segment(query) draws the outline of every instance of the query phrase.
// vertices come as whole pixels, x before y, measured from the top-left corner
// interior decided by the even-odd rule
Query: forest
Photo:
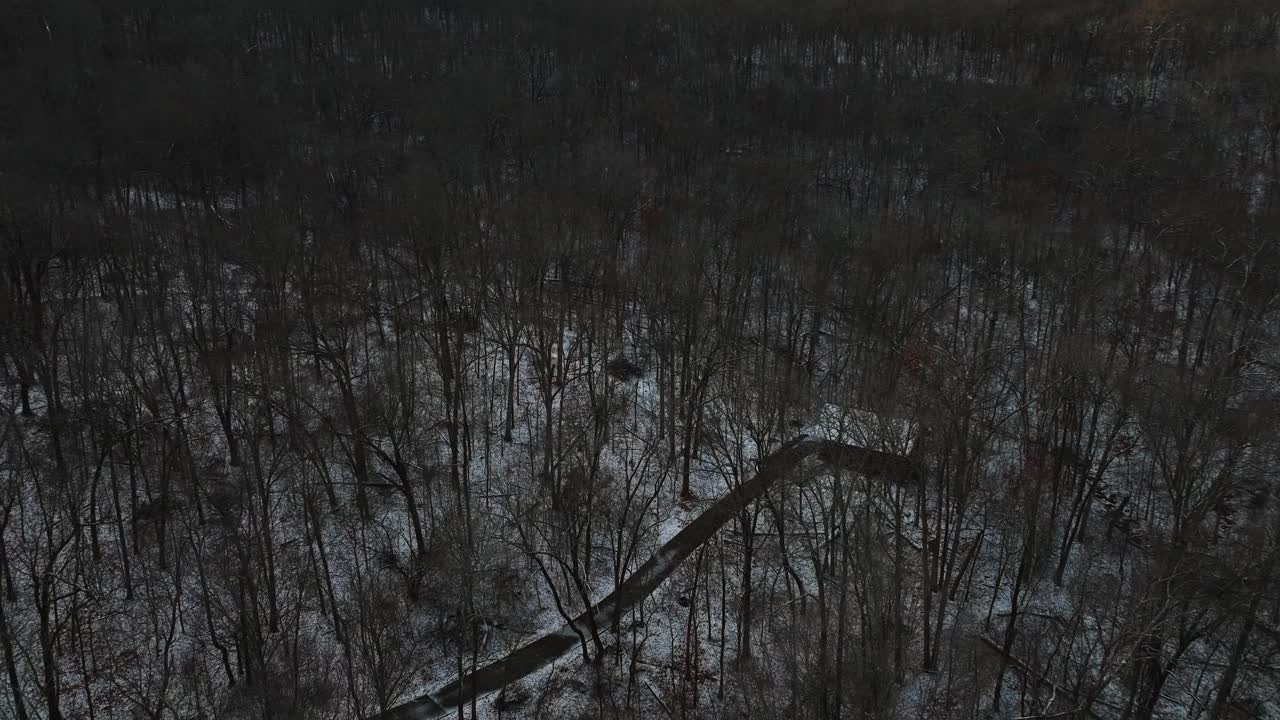
[[[13,0],[0,10],[0,719],[59,720],[793,719],[806,720],[1276,720],[1280,714],[1280,7],[1272,0],[774,0],[151,0]]]

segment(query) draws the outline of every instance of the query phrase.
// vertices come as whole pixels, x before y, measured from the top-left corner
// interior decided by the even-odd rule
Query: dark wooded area
[[[1276,502],[1280,181],[1280,11],[1265,0],[1100,0],[937,3],[727,2],[126,2],[51,1],[0,6],[0,717],[18,718],[365,718],[452,682],[566,622],[577,630],[572,660],[455,708],[458,717],[975,717],[1230,718],[1280,713],[1280,511]],[[600,620],[589,611],[717,499],[743,492],[760,460],[804,434],[843,448],[740,508],[641,602]]]

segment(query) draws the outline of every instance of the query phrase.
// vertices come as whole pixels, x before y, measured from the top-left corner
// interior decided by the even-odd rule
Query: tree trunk
[[[1209,720],[1220,720],[1227,716],[1227,708],[1244,656],[1249,644],[1249,638],[1256,624],[1256,617],[1263,595],[1262,593],[1256,593],[1250,603],[1240,632],[1234,645],[1225,670],[1218,685],[1212,710]]]
[[[15,651],[9,623],[7,615],[6,600],[0,596],[0,649],[4,651],[5,667],[12,694],[12,699],[17,720],[28,720],[28,714],[22,693],[16,664]]]

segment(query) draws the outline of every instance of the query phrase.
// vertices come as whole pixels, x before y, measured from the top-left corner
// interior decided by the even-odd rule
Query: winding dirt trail
[[[497,690],[538,670],[579,645],[579,633],[587,635],[591,615],[599,628],[610,628],[613,620],[647,597],[690,555],[713,536],[739,510],[762,495],[779,478],[788,474],[804,459],[816,453],[824,462],[870,474],[888,473],[899,478],[919,480],[921,468],[908,458],[827,440],[802,437],[785,444],[759,462],[756,475],[722,497],[673,537],[609,595],[566,625],[436,690],[374,716],[372,720],[430,720],[444,716],[470,700]]]

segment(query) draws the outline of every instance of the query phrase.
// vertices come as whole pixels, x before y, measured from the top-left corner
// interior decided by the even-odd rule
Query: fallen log
[[[738,486],[714,503],[666,543],[635,572],[599,603],[559,629],[431,692],[374,716],[374,720],[433,720],[454,710],[472,699],[498,690],[541,669],[553,660],[578,646],[580,634],[588,632],[593,615],[596,627],[609,628],[615,619],[650,595],[686,559],[744,507],[761,496],[780,478],[788,474],[806,458],[816,453],[824,461],[843,468],[883,474],[903,473],[902,482],[914,485],[922,475],[914,461],[829,440],[813,439],[802,436],[787,443],[758,462],[756,475]]]

